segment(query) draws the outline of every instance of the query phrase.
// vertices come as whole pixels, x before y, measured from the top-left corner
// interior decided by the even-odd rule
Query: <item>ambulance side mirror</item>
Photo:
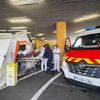
[[[65,53],[69,51],[72,47],[71,45],[71,41],[69,37],[67,37],[65,41],[65,45],[64,50],[65,48]]]

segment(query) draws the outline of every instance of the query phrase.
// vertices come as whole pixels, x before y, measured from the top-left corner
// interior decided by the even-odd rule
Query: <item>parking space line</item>
[[[41,70],[40,70],[36,72],[24,77],[18,80],[18,82],[19,82],[30,77],[39,73],[43,71]]]
[[[41,70],[37,71],[36,72],[24,77],[19,79],[18,82],[19,82],[30,77],[39,73],[43,71]],[[8,87],[9,86],[5,86],[1,88],[0,87],[0,91]]]
[[[0,88],[0,91],[8,87],[6,86],[4,86]]]
[[[46,89],[53,81],[59,77],[62,73],[60,73],[58,74],[49,80],[46,84],[42,86],[39,90],[30,100],[37,100],[40,96]]]

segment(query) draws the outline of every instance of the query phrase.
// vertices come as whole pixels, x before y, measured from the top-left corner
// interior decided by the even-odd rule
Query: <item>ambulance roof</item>
[[[81,32],[83,33],[80,33],[78,37],[81,36],[83,36],[87,35],[100,33],[100,28],[92,30]]]

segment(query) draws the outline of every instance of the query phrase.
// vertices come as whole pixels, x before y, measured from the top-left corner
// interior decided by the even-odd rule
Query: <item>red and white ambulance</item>
[[[73,80],[77,82],[79,82],[87,84],[93,86],[100,87],[100,28],[96,29],[90,30],[89,31],[85,31],[77,37],[73,45],[69,47],[71,49],[65,54],[65,58],[63,62],[62,69],[66,78]],[[68,39],[67,42],[69,39],[68,37]]]

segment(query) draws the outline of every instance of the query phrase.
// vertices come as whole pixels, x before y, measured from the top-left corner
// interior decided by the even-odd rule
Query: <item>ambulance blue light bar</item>
[[[96,29],[96,26],[94,26],[85,28],[87,30],[85,31],[92,30]]]
[[[93,26],[85,28],[86,31],[93,30],[99,28],[100,28],[100,24],[99,26]]]

